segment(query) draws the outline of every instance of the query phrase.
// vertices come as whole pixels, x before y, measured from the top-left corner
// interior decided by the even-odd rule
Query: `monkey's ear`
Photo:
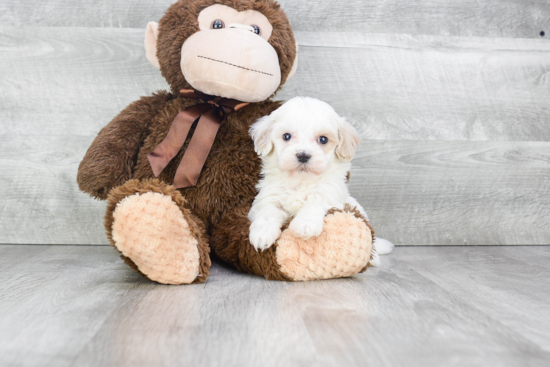
[[[293,65],[289,74],[287,78],[287,81],[293,77],[297,69],[298,63],[298,44],[296,41],[296,54]]]
[[[335,152],[337,156],[345,162],[349,162],[355,155],[357,145],[359,144],[360,138],[358,133],[354,127],[342,117],[340,117],[340,125],[338,130],[338,134],[339,142],[336,148]]]
[[[158,59],[156,55],[157,49],[158,27],[159,27],[158,23],[154,22],[149,22],[146,29],[144,45],[145,45],[146,56],[150,63],[157,68],[160,69],[160,65]]]
[[[262,156],[266,156],[271,152],[273,148],[273,144],[271,140],[271,133],[275,120],[272,115],[268,115],[261,118],[256,121],[251,127],[249,132],[254,142],[255,150],[258,155]]]

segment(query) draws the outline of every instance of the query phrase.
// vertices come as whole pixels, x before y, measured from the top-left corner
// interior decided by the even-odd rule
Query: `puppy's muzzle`
[[[300,152],[295,155],[300,163],[306,163],[310,160],[311,156],[305,152]]]

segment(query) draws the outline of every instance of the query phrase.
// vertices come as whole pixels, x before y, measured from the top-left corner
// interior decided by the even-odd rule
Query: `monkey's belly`
[[[253,148],[253,143],[247,135],[237,132],[220,131],[201,172],[197,185],[193,187],[184,188],[180,190],[188,202],[187,206],[195,212],[205,223],[208,232],[220,221],[222,215],[236,206],[246,202],[251,203],[256,194],[255,186],[258,180],[261,163]],[[155,138],[150,136],[152,142],[148,144],[139,153],[134,172],[134,178],[139,179],[154,178],[147,156],[150,147],[160,144],[163,139],[162,135]],[[178,166],[186,150],[188,142],[157,178],[171,185]]]
[[[258,182],[261,162],[254,149],[254,144],[248,133],[249,126],[255,121],[280,106],[279,102],[267,101],[249,106],[228,116],[221,126],[200,175],[196,186],[181,189],[182,193],[188,202],[187,206],[198,216],[203,220],[209,233],[220,220],[223,215],[235,207],[244,203],[251,204],[256,194],[255,186]],[[165,139],[174,119],[180,111],[189,106],[189,100],[184,98],[178,98],[169,102],[165,108],[153,119],[149,128],[150,133],[145,139],[135,162],[128,162],[132,167],[133,178],[142,180],[155,177],[146,155],[151,152]],[[194,127],[189,133],[185,143],[177,155],[164,169],[157,178],[168,184],[172,184],[176,171],[194,133]]]

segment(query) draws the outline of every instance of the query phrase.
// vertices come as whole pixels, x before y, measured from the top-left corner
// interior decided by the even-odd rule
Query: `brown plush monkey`
[[[108,199],[105,225],[110,242],[122,255],[126,263],[152,280],[167,284],[188,284],[206,281],[210,265],[210,251],[239,270],[278,280],[307,280],[348,276],[365,270],[370,258],[373,233],[366,220],[354,209],[327,212],[323,234],[307,241],[293,237],[288,231],[284,231],[277,243],[264,252],[257,252],[248,241],[248,212],[255,195],[261,164],[248,133],[251,124],[281,105],[269,99],[296,70],[297,52],[294,36],[286,16],[274,0],[180,0],[169,8],[159,25],[151,22],[147,28],[145,46],[148,60],[159,68],[171,87],[171,92],[159,92],[132,103],[99,133],[80,164],[77,180],[81,190],[99,199]]]

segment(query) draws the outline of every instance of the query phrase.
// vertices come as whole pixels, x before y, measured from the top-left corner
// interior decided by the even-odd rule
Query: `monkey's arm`
[[[171,99],[171,95],[166,92],[159,92],[147,97],[143,97],[139,100],[134,102],[127,107],[106,126],[101,130],[91,145],[79,166],[77,180],[80,189],[96,198],[106,199],[110,190],[131,178],[132,168],[140,147],[147,135],[148,127],[151,121],[165,106],[167,101]]]

